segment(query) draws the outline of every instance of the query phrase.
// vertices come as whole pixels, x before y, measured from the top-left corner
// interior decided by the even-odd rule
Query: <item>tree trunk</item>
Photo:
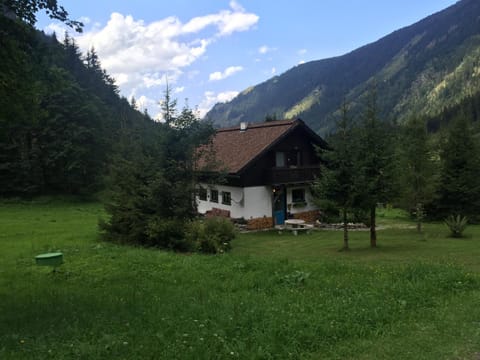
[[[343,239],[344,241],[343,250],[349,250],[348,230],[347,215],[347,210],[345,207],[343,210]]]
[[[422,231],[422,223],[421,221],[417,221],[417,225],[416,229],[417,227],[417,232],[421,233]]]
[[[373,248],[377,247],[376,226],[376,207],[377,206],[373,205],[370,210],[370,244],[372,248]]]
[[[422,203],[418,202],[416,202],[416,212],[417,224],[416,229],[417,227],[417,232],[421,233],[422,231],[422,220],[424,216],[423,207]]]

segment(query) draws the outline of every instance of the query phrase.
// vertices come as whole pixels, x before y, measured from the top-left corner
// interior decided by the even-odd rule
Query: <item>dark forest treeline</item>
[[[19,21],[18,22],[0,15],[0,196],[25,196],[52,193],[89,194],[101,188],[106,166],[112,159],[115,147],[127,132],[131,134],[156,125],[149,117],[132,108],[126,99],[119,96],[118,89],[111,78],[101,67],[99,59],[93,49],[83,58],[73,39],[67,36],[61,44],[55,36],[48,36]]]

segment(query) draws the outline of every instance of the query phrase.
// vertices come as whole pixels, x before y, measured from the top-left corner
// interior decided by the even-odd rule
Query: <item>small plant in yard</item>
[[[463,232],[467,226],[468,224],[468,219],[466,216],[456,215],[451,215],[444,220],[444,221],[451,233],[451,236],[455,238],[459,238],[463,237]]]
[[[310,276],[310,274],[311,273],[297,270],[292,273],[285,275],[280,278],[280,282],[290,286],[301,286],[305,285],[306,281]]]
[[[230,220],[218,217],[214,217],[212,218],[208,218],[203,221],[195,221],[191,223],[186,233],[187,240],[191,243],[194,243],[200,252],[213,254],[227,252],[231,247],[230,243],[235,237],[235,228],[233,224]]]

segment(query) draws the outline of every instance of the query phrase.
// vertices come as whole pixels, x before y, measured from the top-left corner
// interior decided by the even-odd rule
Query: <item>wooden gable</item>
[[[276,159],[277,153],[284,154],[286,160],[282,170],[285,174],[291,168],[290,173],[314,167],[319,168],[319,161],[315,152],[315,146],[327,147],[325,141],[304,124],[302,120],[293,120],[275,121],[249,125],[243,130],[238,127],[218,130],[213,140],[213,150],[220,169],[225,169],[228,173],[228,181],[231,185],[240,186],[258,186],[272,183],[272,171],[277,168]],[[290,165],[294,162],[290,158],[294,152],[299,159],[294,166]],[[311,180],[311,175],[304,180]]]

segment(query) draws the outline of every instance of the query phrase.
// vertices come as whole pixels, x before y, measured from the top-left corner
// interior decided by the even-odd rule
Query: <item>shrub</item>
[[[339,210],[336,205],[332,202],[327,200],[322,200],[320,204],[321,212],[320,221],[326,223],[337,223],[341,221],[341,219]]]
[[[186,235],[185,229],[186,225],[185,221],[177,219],[166,219],[155,217],[147,223],[147,231],[148,243],[144,245],[156,246],[177,251],[190,251],[194,249],[194,244],[190,242]]]
[[[367,225],[365,226],[370,226],[370,215],[369,211],[363,210],[365,209],[356,208],[352,210],[352,212],[349,217],[349,221],[356,223],[361,223]]]
[[[459,238],[463,236],[462,234],[466,227],[468,223],[468,218],[465,216],[457,215],[455,216],[453,215],[448,216],[444,221],[451,233],[451,236],[455,238]]]
[[[218,217],[214,217],[212,218],[208,218],[202,221],[197,220],[191,223],[190,224],[186,232],[186,238],[189,243],[195,244],[197,250],[204,253],[211,253],[209,254],[221,253],[227,251],[231,248],[230,242],[235,238],[235,228],[231,221],[227,219]]]

